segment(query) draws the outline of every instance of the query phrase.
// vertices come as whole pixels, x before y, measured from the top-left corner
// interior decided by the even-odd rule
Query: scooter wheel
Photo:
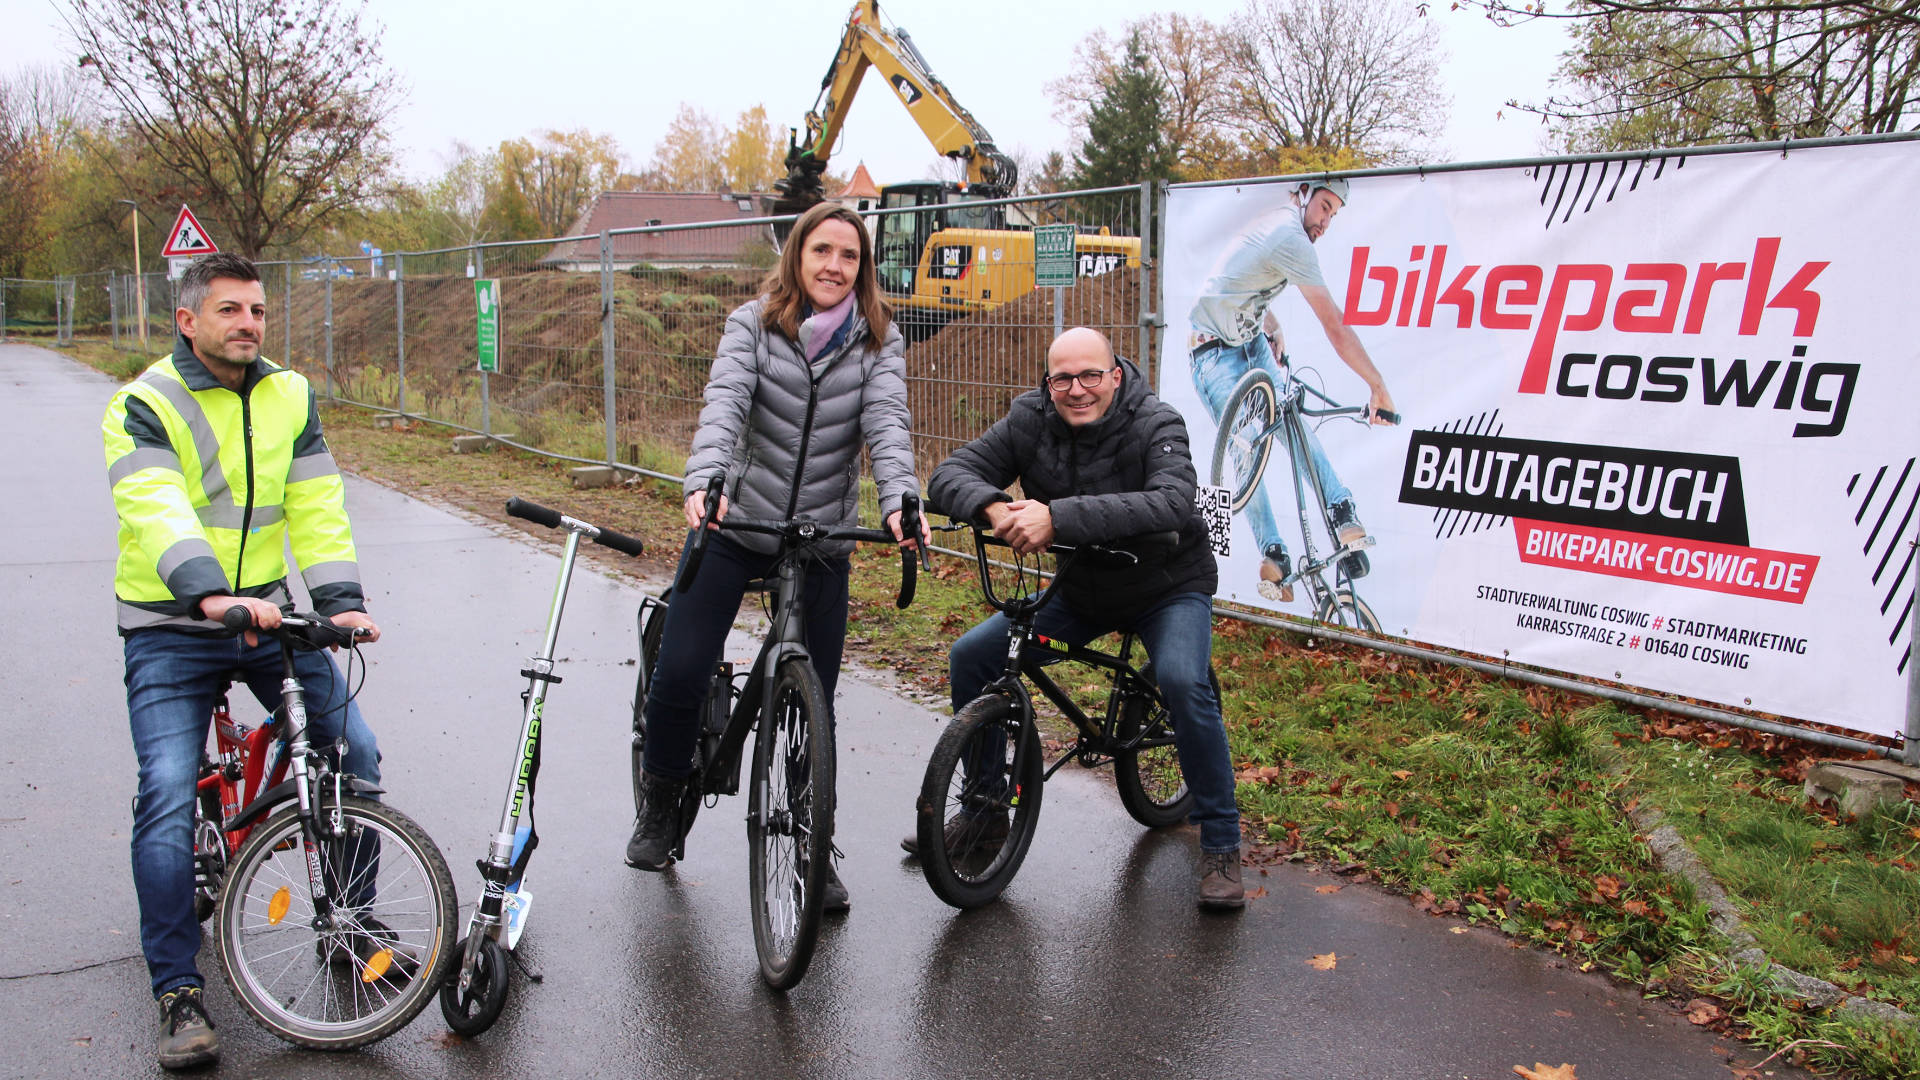
[[[488,1030],[499,1017],[506,1001],[508,986],[508,954],[495,938],[487,937],[481,943],[473,977],[464,996],[459,989],[457,968],[440,988],[439,999],[443,1016],[450,1030],[464,1037],[475,1036]]]

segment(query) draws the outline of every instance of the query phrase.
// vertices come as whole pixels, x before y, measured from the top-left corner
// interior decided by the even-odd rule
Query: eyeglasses
[[[1066,373],[1050,375],[1043,378],[1042,383],[1055,393],[1067,393],[1076,379],[1085,390],[1096,390],[1102,386],[1107,375],[1118,370],[1117,366],[1112,368],[1087,370],[1076,373]]]

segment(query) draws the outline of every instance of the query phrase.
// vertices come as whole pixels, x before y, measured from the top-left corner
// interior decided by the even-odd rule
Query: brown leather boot
[[[1198,880],[1197,893],[1199,906],[1203,908],[1236,909],[1245,906],[1245,891],[1242,883],[1240,851],[1237,847],[1231,851],[1218,853],[1202,852],[1197,871]]]

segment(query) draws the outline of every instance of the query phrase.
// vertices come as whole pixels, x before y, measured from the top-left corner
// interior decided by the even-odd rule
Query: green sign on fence
[[[1035,287],[1073,287],[1076,278],[1075,226],[1070,224],[1037,226],[1033,231],[1035,260]]]
[[[475,279],[475,290],[477,309],[477,369],[483,372],[498,372],[499,321],[499,296],[497,279]]]

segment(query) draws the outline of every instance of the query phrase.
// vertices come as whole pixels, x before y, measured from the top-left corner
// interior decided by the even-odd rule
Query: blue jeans
[[[1238,381],[1253,367],[1263,368],[1273,377],[1277,391],[1286,379],[1272,354],[1267,336],[1258,334],[1241,346],[1220,346],[1199,354],[1192,362],[1192,372],[1195,384],[1217,425]],[[1285,548],[1267,495],[1264,481],[1256,486],[1242,512],[1263,555],[1277,545],[1283,552]],[[1340,481],[1312,428],[1303,426],[1309,462],[1328,506],[1352,499],[1350,490]],[[1285,433],[1276,433],[1273,451],[1265,477],[1272,477],[1276,466],[1286,458]]]
[[[1175,594],[1136,619],[1131,628],[1145,645],[1157,682],[1174,721],[1175,748],[1184,777],[1195,799],[1190,819],[1199,826],[1203,851],[1214,852],[1236,851],[1241,839],[1231,758],[1220,707],[1207,677],[1211,662],[1211,598],[1201,592]],[[951,700],[956,713],[1005,671],[1010,625],[1005,615],[998,612],[960,637],[950,649]],[[1035,614],[1035,632],[1077,646],[1117,629],[1084,620],[1057,595]]]
[[[772,572],[776,556],[754,553],[720,536],[711,537],[703,560],[687,591],[671,595],[665,616],[660,651],[648,688],[644,768],[659,777],[681,780],[689,775],[701,720],[700,710],[748,582]],[[821,683],[831,716],[844,645],[848,608],[849,560],[841,557],[808,559],[803,589],[805,644]]]
[[[279,709],[282,671],[278,643],[264,637],[251,649],[238,638],[209,638],[159,628],[130,633],[124,640],[125,673],[132,740],[140,768],[131,843],[133,878],[141,915],[141,941],[155,997],[182,986],[204,983],[194,961],[200,944],[200,928],[194,913],[193,807],[201,755],[207,745],[212,709],[231,679],[243,681],[266,709]],[[319,743],[344,735],[349,743],[342,770],[370,782],[379,783],[379,749],[335,664],[323,652],[297,651],[296,670],[307,695],[310,740]]]

